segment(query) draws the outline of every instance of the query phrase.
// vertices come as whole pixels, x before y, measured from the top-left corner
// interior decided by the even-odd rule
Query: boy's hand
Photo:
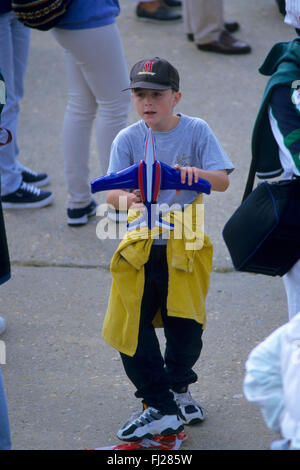
[[[132,193],[129,193],[128,198],[128,206],[137,210],[142,210],[143,207],[144,209],[144,204],[142,203],[142,199],[140,190],[139,189],[135,189]]]
[[[141,193],[139,189],[135,189],[131,194],[133,194],[135,197],[135,202],[137,203],[142,202],[142,200]]]
[[[191,186],[193,182],[197,183],[199,179],[201,170],[196,167],[192,167],[188,166],[182,167],[178,164],[174,165],[174,169],[179,170],[181,174],[181,183],[183,184],[187,182],[188,185]],[[181,190],[177,189],[175,194],[179,194]]]
[[[208,181],[211,185],[211,190],[215,191],[225,192],[229,185],[229,181],[228,174],[226,169],[214,170],[203,170],[196,167],[191,167],[187,166],[182,168],[179,164],[174,165],[174,169],[179,170],[181,174],[181,184],[187,182],[188,185],[192,185],[193,182],[198,183],[200,177]],[[176,190],[176,194],[180,192],[180,190]],[[187,181],[185,180],[187,175]]]

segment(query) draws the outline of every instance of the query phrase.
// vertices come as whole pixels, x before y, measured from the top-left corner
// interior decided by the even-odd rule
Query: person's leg
[[[55,28],[53,32],[55,38],[66,51],[67,76],[69,91],[68,103],[64,121],[63,130],[62,145],[68,194],[68,207],[73,209],[87,206],[91,201],[90,188],[88,174],[88,164],[90,148],[90,140],[92,128],[99,106],[99,116],[97,124],[97,139],[101,169],[104,174],[107,170],[112,140],[121,129],[126,126],[130,103],[130,93],[121,91],[128,86],[129,80],[122,45],[117,27],[115,24],[104,27],[74,31]]]
[[[38,173],[24,166],[18,159],[19,153],[17,128],[19,112],[19,106],[18,104],[24,96],[24,84],[30,46],[30,28],[25,27],[14,15],[11,22],[12,40],[13,48],[14,94],[18,109],[15,122],[10,127],[14,134],[12,145],[17,170],[22,173],[22,177],[23,181],[29,184],[33,184],[38,187],[48,184],[50,180],[46,173]],[[20,176],[18,176],[18,181],[20,180]]]
[[[19,102],[23,96],[24,90],[24,78],[26,69],[29,50],[30,38],[30,29],[26,27],[19,22],[13,13],[9,13],[0,15],[0,66],[5,81],[6,89],[6,103],[3,109],[1,119],[3,127],[9,129],[12,135],[12,141],[6,145],[0,147],[0,170],[2,183],[1,188],[2,205],[3,209],[12,209],[41,208],[51,203],[53,199],[53,194],[49,192],[43,192],[30,184],[36,183],[40,186],[48,182],[48,175],[45,173],[36,173],[29,169],[25,169],[17,160],[19,151],[17,143],[17,135],[19,112]]]
[[[28,61],[30,45],[30,28],[25,27],[21,22],[14,18],[12,22],[12,38],[13,44],[14,78],[14,90],[15,98],[18,104],[24,96],[24,87],[25,75]],[[16,157],[17,158],[19,154],[19,150],[17,140],[17,128],[16,128],[15,135],[13,140],[14,144],[14,149]],[[22,169],[22,165],[17,161],[17,165]],[[18,123],[19,111],[18,113],[16,127]]]
[[[100,164],[103,173],[106,173],[109,165],[110,152],[111,146],[113,140],[120,130],[126,127],[131,101],[131,94],[130,90],[122,91],[129,85],[129,75],[120,34],[117,25],[113,24],[102,29],[102,39],[101,44],[103,44],[101,67],[101,83],[92,84],[92,88],[97,98],[98,106],[98,114],[96,126],[96,134]],[[109,48],[106,47],[109,43]]]
[[[171,388],[174,393],[174,398],[178,407],[180,416],[184,424],[195,424],[203,421],[204,417],[202,408],[198,402],[193,399],[189,389],[189,385],[197,381],[197,373],[192,369],[200,355],[202,347],[202,325],[194,320],[167,316],[164,318],[165,332],[167,340],[165,355],[166,370],[170,378]]]
[[[295,263],[288,273],[287,273],[282,277],[287,296],[288,307],[289,319],[290,319],[300,312],[300,260]]]
[[[184,15],[184,29],[186,34],[193,34],[195,43],[200,44],[205,44],[217,40],[224,26],[223,0],[185,0],[183,9]]]
[[[138,345],[136,353],[133,357],[121,354],[121,356],[126,373],[137,389],[136,396],[143,399],[143,401],[146,405],[151,406],[166,414],[177,414],[177,408],[170,390],[171,383],[170,378],[166,373],[158,339],[152,321],[160,306],[164,310],[168,284],[168,273],[165,256],[165,247],[153,246],[151,251],[149,260],[145,267],[145,283],[141,311]]]
[[[67,81],[68,85],[68,102],[64,118],[62,130],[62,151],[64,166],[64,172],[67,191],[67,207],[71,208],[84,207],[88,205],[91,201],[89,181],[89,159],[91,132],[96,115],[97,106],[95,98],[89,88],[73,54],[67,48],[65,52]],[[65,31],[61,31],[59,35],[55,33],[55,37],[59,39],[59,44],[64,45],[64,35]]]
[[[239,28],[239,24],[235,22],[228,23],[224,23],[223,0],[185,0],[184,5],[184,28],[189,40],[194,41],[198,49],[204,51],[226,54],[243,54],[251,52],[251,47],[246,43],[234,37],[229,33],[235,31]]]
[[[5,332],[6,328],[6,322],[4,318],[0,316],[0,335]]]
[[[165,256],[165,247],[153,246],[151,252],[149,260],[145,267],[145,284],[141,310],[139,337],[137,351],[133,357],[121,354],[122,361],[127,375],[137,389],[136,396],[143,399],[145,409],[142,413],[135,414],[122,426],[117,435],[121,440],[136,440],[146,437],[150,438],[158,434],[168,435],[180,432],[184,428],[181,419],[178,415],[179,411],[170,388],[171,383],[164,367],[164,361],[160,350],[160,346],[152,322],[159,307],[164,308],[168,283],[168,273]]]
[[[170,378],[172,390],[179,392],[191,384],[197,381],[197,375],[192,369],[199,358],[202,348],[202,325],[194,320],[174,317],[170,317],[166,315],[164,318],[164,326],[166,338],[165,363],[167,372]]]
[[[7,96],[5,105],[2,113],[1,120],[2,125],[7,128],[12,132],[13,138],[12,142],[4,147],[0,147],[0,168],[2,183],[1,190],[1,194],[4,195],[11,193],[17,190],[22,181],[21,170],[17,161],[18,152],[17,139],[17,131],[19,112],[19,102],[23,96],[23,89],[24,79],[27,63],[30,39],[30,30],[21,24],[12,13],[0,15],[0,41],[1,45],[0,52],[0,64],[3,75],[5,79]]]
[[[11,450],[11,443],[10,428],[8,412],[5,393],[4,386],[1,369],[0,370],[0,450]]]

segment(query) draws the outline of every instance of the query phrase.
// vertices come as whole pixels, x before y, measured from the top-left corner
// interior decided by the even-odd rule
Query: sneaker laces
[[[149,407],[142,411],[142,412],[138,411],[133,413],[130,418],[126,421],[122,427],[123,428],[130,424],[134,424],[138,427],[142,426],[151,422],[159,418],[158,417],[158,416],[155,416],[155,412],[157,412],[159,416],[159,413],[159,412],[153,408]]]
[[[135,420],[135,424],[142,425],[143,425],[147,424],[155,420],[160,416],[158,411],[153,408],[149,407],[150,408],[145,409],[141,415]],[[156,415],[155,416],[155,411],[158,414]]]
[[[21,189],[25,191],[33,194],[37,196],[41,195],[40,194],[40,190],[36,187],[33,185],[27,184],[29,183],[22,182],[20,186],[20,190]]]
[[[140,417],[143,413],[143,411],[135,411],[126,421],[123,425],[122,428],[127,426],[130,422],[131,423]]]
[[[181,393],[173,392],[175,397],[176,402],[178,406],[184,406],[191,405],[191,404],[201,409],[201,407],[197,401],[193,399],[190,392],[188,390],[187,392]]]
[[[33,176],[37,177],[38,175],[38,173],[31,169],[27,167],[23,166],[22,167],[22,172],[25,172]]]

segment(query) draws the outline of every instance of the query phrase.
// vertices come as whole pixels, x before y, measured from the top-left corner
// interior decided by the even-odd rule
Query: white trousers
[[[224,27],[224,19],[223,0],[184,0],[183,3],[184,29],[185,33],[194,35],[194,40],[196,44],[205,44],[216,40]]]
[[[282,277],[287,296],[288,307],[289,319],[290,319],[300,312],[300,260],[298,260],[288,273]]]
[[[117,133],[126,126],[130,105],[130,91],[121,91],[129,85],[129,77],[121,39],[116,23],[106,26],[88,29],[72,30],[56,28],[52,30],[56,40],[65,49],[68,87],[68,101],[62,131],[62,152],[64,160],[65,179],[68,193],[67,208],[78,208],[87,206],[91,201],[89,173],[89,158],[91,135],[93,124],[96,119],[96,134],[97,148],[100,161],[99,176],[106,173],[108,168],[111,144]]]

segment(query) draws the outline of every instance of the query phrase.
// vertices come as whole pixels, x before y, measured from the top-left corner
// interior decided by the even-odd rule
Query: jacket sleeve
[[[283,386],[281,374],[281,362],[280,358],[281,352],[281,336],[285,327],[285,325],[276,330],[261,343],[253,349],[248,358],[246,365],[246,373],[244,381],[244,394],[249,401],[256,403],[260,408],[267,427],[275,431],[280,431],[280,420],[282,412],[284,408],[284,403]]]
[[[282,426],[292,437],[292,444],[295,448],[300,449],[300,403],[299,399],[300,393],[300,312],[289,321],[285,334],[282,339],[282,343],[281,366],[283,379],[283,383],[285,403],[285,418],[283,419]]]

